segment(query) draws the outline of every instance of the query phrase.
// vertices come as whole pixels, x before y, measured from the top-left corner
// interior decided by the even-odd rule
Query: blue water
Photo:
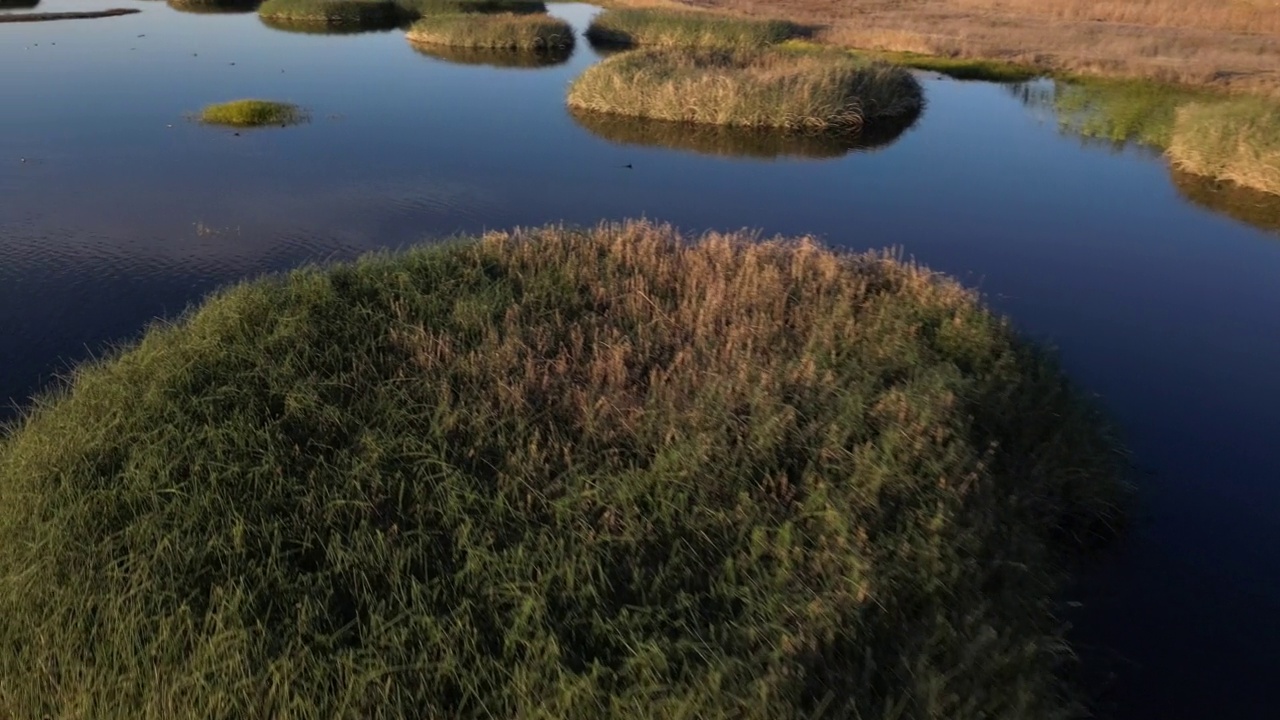
[[[1092,674],[1103,677],[1101,706],[1122,718],[1268,718],[1280,702],[1280,371],[1280,236],[1194,205],[1180,197],[1163,162],[1147,150],[1100,147],[1060,133],[1056,120],[1003,86],[924,78],[929,107],[917,124],[885,147],[829,157],[738,157],[614,142],[580,127],[562,105],[568,82],[599,57],[582,42],[569,62],[545,68],[507,69],[447,62],[416,53],[398,31],[340,36],[293,34],[267,28],[253,14],[193,15],[141,0],[44,0],[40,12],[139,6],[141,14],[111,19],[0,25],[0,402],[18,406],[59,372],[138,335],[154,318],[172,317],[218,286],[271,271],[484,228],[648,216],[692,229],[753,227],[771,233],[814,234],[831,244],[855,249],[891,247],[978,287],[1025,332],[1058,346],[1071,377],[1101,398],[1125,433],[1139,467],[1142,504],[1134,535],[1077,588],[1076,641]],[[297,128],[236,132],[202,126],[186,118],[207,103],[249,96],[291,100],[309,109],[312,121]],[[593,8],[558,4],[551,11],[584,28]]]

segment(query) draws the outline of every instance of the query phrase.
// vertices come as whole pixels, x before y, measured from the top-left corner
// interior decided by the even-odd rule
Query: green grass
[[[713,125],[694,125],[609,114],[570,110],[575,122],[597,136],[618,144],[664,148],[715,156],[764,159],[787,158],[823,159],[841,157],[854,151],[874,149],[891,143],[907,129],[907,124],[881,124],[865,132],[853,134],[834,133],[781,133],[769,130]]]
[[[1132,142],[1163,150],[1171,143],[1176,112],[1180,106],[1212,96],[1208,91],[1136,80],[1076,78],[1056,83],[1055,109],[1063,130],[1085,137],[1120,144]]]
[[[901,123],[917,116],[923,106],[923,94],[917,81],[904,69],[860,61],[843,52],[801,53],[778,50],[732,52],[716,51],[673,52],[665,50],[641,50],[615,55],[587,69],[570,87],[567,102],[574,109],[676,122],[820,132],[833,131],[855,131],[880,122]]]
[[[1053,597],[1081,548],[1108,536],[1124,499],[1122,457],[1098,417],[1049,360],[953,282],[881,255],[838,256],[807,241],[758,243],[750,234],[712,235],[693,245],[663,226],[628,224],[581,232],[554,228],[500,234],[243,284],[219,293],[177,324],[153,327],[135,347],[77,371],[66,389],[40,400],[0,443],[0,717],[121,718],[810,718],[1077,718],[1059,674],[1069,659]]]
[[[242,99],[208,106],[199,113],[199,120],[204,123],[242,127],[269,126],[282,126],[300,123],[306,121],[306,113],[294,104],[254,99]]]
[[[484,13],[428,15],[414,23],[406,35],[411,42],[420,44],[514,51],[563,51],[573,47],[575,38],[572,27],[565,21],[543,15],[485,14]]]
[[[401,16],[401,10],[390,0],[267,0],[258,8],[259,16],[277,23],[290,23],[368,28],[377,28],[394,26]]]
[[[167,5],[178,11],[194,13],[230,13],[255,11],[259,6],[262,0],[167,0]]]
[[[1178,109],[1167,154],[1173,164],[1182,170],[1236,183],[1245,187],[1280,196],[1280,104],[1266,99],[1245,97],[1208,102],[1192,102]]]
[[[593,44],[621,46],[645,46],[675,48],[705,48],[747,50],[781,42],[798,35],[801,29],[789,22],[774,20],[756,20],[721,16],[695,12],[648,9],[605,10],[595,17],[586,32],[587,39]]]
[[[1014,82],[1023,82],[1042,76],[1044,72],[1028,66],[1000,61],[971,58],[937,56],[903,52],[879,52],[865,53],[868,57],[909,67],[936,72],[959,80],[976,80],[1005,83]]]

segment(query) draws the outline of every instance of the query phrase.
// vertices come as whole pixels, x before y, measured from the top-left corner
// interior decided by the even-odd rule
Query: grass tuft
[[[1051,598],[1080,547],[1109,532],[1123,503],[1122,460],[1110,435],[1053,363],[953,282],[882,255],[838,255],[805,240],[760,242],[752,234],[713,234],[691,243],[666,226],[630,222],[585,232],[558,228],[503,233],[254,282],[221,292],[178,324],[153,328],[132,350],[77,371],[68,389],[43,399],[0,442],[0,645],[0,713],[6,717],[191,718],[541,717],[546,718],[1076,718],[1058,675],[1068,656]]]
[[[394,26],[401,16],[401,11],[392,0],[265,0],[259,8],[259,17],[280,24],[299,24],[340,26],[366,28],[382,28]]]
[[[306,113],[295,104],[253,99],[243,99],[224,103],[209,105],[202,110],[199,116],[200,121],[209,124],[227,125],[239,127],[272,126],[281,126],[297,124],[306,121]]]
[[[1223,101],[1190,103],[1178,109],[1167,153],[1172,163],[1181,170],[1237,183],[1241,186],[1280,195],[1280,104],[1259,98],[1238,98]]]
[[[574,109],[668,121],[801,131],[856,131],[874,123],[889,121],[900,122],[915,117],[923,107],[923,96],[920,86],[910,73],[900,68],[863,62],[842,53],[799,53],[771,50],[743,52],[699,51],[680,53],[661,50],[642,50],[615,55],[586,70],[570,87],[567,102]]]
[[[412,43],[469,48],[515,51],[564,51],[573,47],[575,38],[572,27],[565,21],[543,15],[491,14],[473,14],[428,15],[414,23],[406,36]]]
[[[637,46],[739,50],[754,49],[788,40],[800,34],[799,27],[787,21],[744,19],[696,12],[650,9],[605,10],[595,17],[586,32],[587,39],[593,44],[612,46]]]

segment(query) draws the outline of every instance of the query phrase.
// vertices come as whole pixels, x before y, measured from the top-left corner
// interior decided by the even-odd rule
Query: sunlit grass
[[[1214,102],[1193,102],[1178,109],[1168,150],[1170,161],[1182,170],[1237,183],[1242,186],[1280,195],[1280,103],[1258,98],[1239,98]]]
[[[875,122],[915,117],[924,103],[919,83],[902,68],[860,61],[842,52],[800,53],[781,51],[748,51],[744,52],[641,50],[615,55],[586,70],[570,87],[567,102],[574,109],[680,122],[811,131],[855,131]]]
[[[653,9],[605,10],[595,17],[586,32],[586,37],[594,44],[631,46],[635,45],[674,48],[710,48],[744,50],[753,49],[780,42],[796,36],[800,31],[796,25],[785,21],[744,19],[696,12]]]
[[[544,15],[490,14],[456,14],[426,15],[409,29],[407,37],[411,42],[420,44],[517,51],[563,51],[574,46],[574,31],[565,21]]]
[[[187,718],[812,718],[1077,718],[1058,673],[1069,658],[1053,598],[1078,550],[1109,535],[1124,501],[1122,456],[1094,410],[1063,378],[1055,364],[953,282],[882,255],[838,255],[808,241],[762,242],[747,233],[683,240],[668,227],[632,223],[583,232],[555,228],[500,234],[248,283],[219,293],[177,324],[155,327],[133,348],[77,371],[66,390],[44,398],[0,442],[0,713],[6,717]]]
[[[270,126],[282,126],[296,124],[306,121],[306,113],[294,104],[254,99],[243,99],[229,102],[210,105],[204,108],[199,115],[200,121],[209,124],[225,125],[241,127]]]

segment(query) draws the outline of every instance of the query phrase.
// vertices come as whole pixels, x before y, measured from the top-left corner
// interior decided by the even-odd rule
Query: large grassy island
[[[1059,673],[1067,659],[1054,599],[1075,552],[1110,532],[1123,501],[1122,460],[1106,428],[1050,361],[954,282],[882,255],[837,255],[808,242],[758,242],[746,233],[685,241],[669,228],[634,222],[582,232],[555,228],[499,234],[247,283],[220,293],[178,323],[155,327],[133,348],[77,372],[67,388],[38,402],[0,442],[0,675],[0,717],[287,718],[1064,718],[1075,712]]]

